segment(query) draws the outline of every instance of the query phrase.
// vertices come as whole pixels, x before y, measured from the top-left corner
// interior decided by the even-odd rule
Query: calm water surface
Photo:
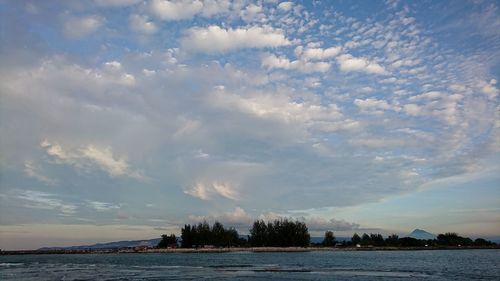
[[[362,252],[317,252],[295,253],[256,253],[244,252],[230,253],[128,254],[86,255],[46,255],[0,256],[0,280],[200,280],[349,280],[500,280],[500,250],[456,250],[454,251],[384,251]]]

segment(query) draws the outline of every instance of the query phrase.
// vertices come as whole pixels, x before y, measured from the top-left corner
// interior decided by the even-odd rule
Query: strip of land
[[[500,245],[479,247],[477,246],[464,246],[460,247],[456,246],[444,247],[372,247],[368,246],[360,247],[246,247],[212,248],[149,248],[145,249],[137,248],[113,249],[96,249],[62,250],[28,250],[6,251],[0,251],[0,255],[29,255],[52,254],[105,254],[128,253],[217,253],[240,252],[302,252],[325,251],[332,251],[336,252],[347,251],[406,251],[429,250],[459,250],[482,249],[500,249]]]

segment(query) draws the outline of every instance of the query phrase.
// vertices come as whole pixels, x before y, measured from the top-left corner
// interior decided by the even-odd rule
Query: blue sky
[[[500,12],[497,1],[308,1],[302,2],[213,0],[209,1],[125,0],[63,1],[12,1],[0,0],[0,249],[14,249],[157,237],[163,233],[178,232],[183,223],[218,220],[245,233],[254,219],[294,218],[306,221],[314,236],[331,229],[339,236],[350,236],[354,232],[407,233],[418,227],[434,233],[454,231],[464,235],[492,237],[500,235],[500,111],[499,102],[500,44]]]

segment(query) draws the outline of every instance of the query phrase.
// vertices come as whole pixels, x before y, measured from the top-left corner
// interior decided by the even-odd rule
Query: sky
[[[44,246],[62,246],[131,239],[148,239],[179,232],[183,224],[217,220],[246,234],[254,219],[290,218],[306,222],[312,235],[321,237],[326,229],[338,236],[350,236],[355,233],[407,234],[417,227],[436,234],[452,231],[470,237],[500,237],[500,4],[496,1],[261,1],[191,0],[183,1],[155,0],[17,1],[0,0],[0,249],[33,249]]]

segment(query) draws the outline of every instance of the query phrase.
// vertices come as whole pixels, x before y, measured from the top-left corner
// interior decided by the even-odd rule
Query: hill
[[[436,235],[435,235],[424,230],[418,229],[416,229],[412,231],[408,236],[409,237],[417,239],[429,240],[430,239],[436,239]]]
[[[109,249],[122,248],[142,246],[156,246],[162,238],[154,238],[156,239],[143,240],[139,240],[119,241],[104,243],[100,243],[89,245],[74,246],[64,247],[44,247],[37,250],[73,250],[96,249]]]

